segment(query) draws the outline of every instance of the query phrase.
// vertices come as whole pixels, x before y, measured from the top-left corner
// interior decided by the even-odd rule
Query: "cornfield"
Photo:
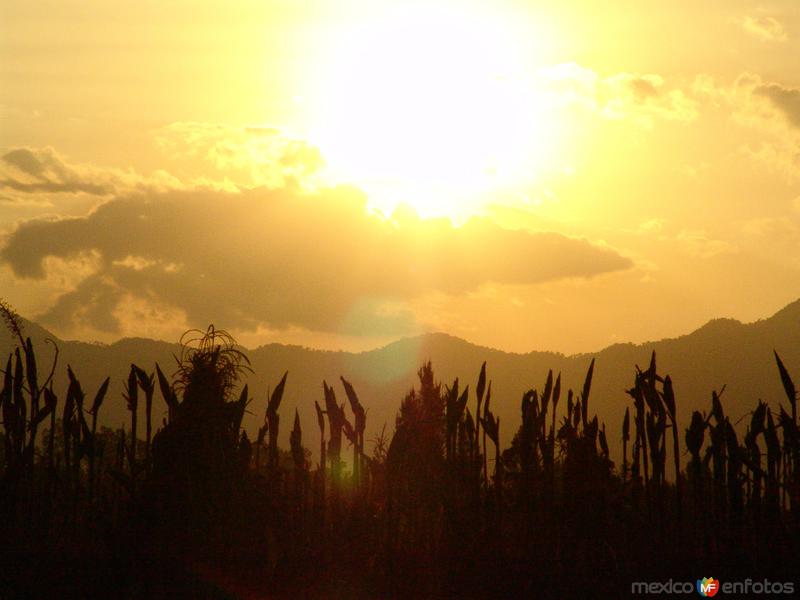
[[[316,415],[321,439],[316,465],[304,444],[299,415],[284,415],[291,428],[289,449],[278,448],[283,393],[292,380],[287,372],[261,401],[238,384],[250,363],[226,332],[212,328],[185,335],[175,371],[131,365],[123,398],[131,415],[128,427],[97,427],[104,404],[121,400],[108,397],[109,379],[96,390],[83,390],[78,367],[66,366],[70,383],[65,391],[53,388],[59,353],[45,369],[15,316],[8,308],[3,314],[19,345],[5,363],[1,395],[0,597],[345,597],[349,598],[468,597],[628,597],[632,580],[690,579],[709,574],[722,579],[751,576],[792,579],[799,545],[797,517],[800,506],[800,457],[795,384],[778,354],[774,357],[789,409],[758,400],[746,423],[735,423],[726,415],[724,390],[710,392],[708,412],[694,411],[689,423],[678,423],[673,380],[658,372],[655,353],[646,369],[632,368],[630,390],[620,390],[619,402],[626,403],[619,457],[612,456],[604,422],[591,410],[593,360],[580,387],[568,389],[560,374],[549,373],[542,385],[526,392],[520,400],[519,422],[501,424],[514,434],[509,448],[500,447],[500,421],[491,407],[511,399],[494,397],[486,363],[473,383],[438,383],[430,362],[419,369],[419,385],[402,399],[392,435],[364,440],[368,411],[350,381],[322,382],[319,398],[309,398],[305,410]],[[265,415],[254,441],[241,427],[246,409]],[[166,407],[167,419],[153,424],[155,406]],[[136,429],[142,413],[146,431]]]

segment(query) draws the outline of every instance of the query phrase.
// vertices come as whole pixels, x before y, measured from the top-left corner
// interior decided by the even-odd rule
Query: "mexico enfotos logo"
[[[708,578],[704,577],[702,579],[698,579],[696,583],[696,588],[699,594],[704,597],[713,597],[720,590],[719,580],[716,580],[712,577]]]
[[[795,591],[795,582],[777,582],[766,579],[756,580],[749,578],[739,581],[721,581],[712,577],[703,577],[695,582],[675,580],[643,582],[631,582],[631,593],[652,595],[665,594],[692,594],[696,592],[703,597],[714,597],[717,593],[728,594],[769,595],[773,594],[784,595],[793,595]]]

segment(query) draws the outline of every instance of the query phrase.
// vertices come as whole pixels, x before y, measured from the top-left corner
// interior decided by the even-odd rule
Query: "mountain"
[[[306,446],[313,451],[320,446],[313,400],[322,400],[322,380],[334,385],[340,403],[346,400],[339,378],[343,376],[352,382],[368,412],[366,440],[373,440],[385,423],[388,436],[393,430],[395,416],[402,398],[415,383],[417,370],[424,361],[431,359],[437,379],[449,385],[456,376],[473,390],[483,361],[487,362],[488,376],[492,383],[492,409],[500,416],[502,444],[508,444],[520,422],[519,407],[523,392],[532,387],[542,389],[549,368],[562,373],[562,389],[580,390],[591,358],[596,361],[589,407],[606,425],[613,452],[620,437],[622,416],[631,402],[625,391],[633,385],[635,365],[648,366],[651,352],[656,351],[659,373],[673,376],[682,438],[692,410],[709,410],[711,391],[727,386],[721,400],[734,422],[753,409],[758,399],[766,400],[774,407],[787,404],[772,352],[777,350],[796,381],[800,384],[800,299],[769,318],[746,324],[730,319],[715,319],[688,335],[641,344],[615,344],[598,352],[569,356],[550,352],[510,353],[479,346],[449,335],[438,333],[403,339],[376,350],[358,353],[326,351],[272,343],[246,352],[255,371],[247,379],[253,400],[244,424],[252,438],[263,419],[268,389],[276,384],[285,370],[290,371],[280,412],[285,416],[279,442],[287,447],[290,417],[298,408]],[[66,390],[66,365],[71,364],[90,398],[104,378],[110,375],[113,381],[101,413],[101,423],[110,426],[128,425],[130,420],[121,392],[132,362],[150,372],[157,361],[168,375],[175,370],[179,345],[133,337],[108,345],[61,340],[33,322],[25,321],[25,333],[33,338],[41,371],[49,370],[53,348],[44,338],[54,339],[59,349],[59,361],[54,390],[62,399]],[[0,356],[7,356],[15,342],[4,329],[0,334]],[[158,393],[154,406],[155,424],[164,416],[166,408]],[[474,394],[468,406],[475,412]]]

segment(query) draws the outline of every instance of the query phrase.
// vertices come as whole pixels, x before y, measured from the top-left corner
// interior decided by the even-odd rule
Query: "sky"
[[[271,342],[359,351],[428,331],[444,331],[472,342],[510,351],[590,352],[618,342],[641,342],[685,334],[715,317],[752,321],[767,317],[800,296],[800,6],[796,0],[750,1],[738,0],[609,2],[599,13],[595,1],[283,1],[5,1],[0,8],[0,297],[63,338],[108,342],[133,335],[176,341],[184,330],[215,323],[249,347]]]

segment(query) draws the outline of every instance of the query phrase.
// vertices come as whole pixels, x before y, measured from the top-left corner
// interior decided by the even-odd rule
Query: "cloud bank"
[[[50,148],[35,150],[24,148],[16,148],[0,156],[0,187],[27,193],[83,193],[102,196],[112,192],[113,186],[107,181],[99,181],[93,178],[87,173],[67,164]]]
[[[327,332],[400,334],[412,330],[415,319],[405,303],[432,291],[460,295],[488,283],[531,284],[568,277],[589,277],[630,267],[631,261],[610,248],[555,233],[536,233],[504,229],[485,219],[473,219],[460,228],[445,220],[421,220],[409,210],[388,221],[367,211],[366,197],[356,189],[342,187],[311,194],[294,189],[257,189],[236,193],[214,190],[182,190],[135,192],[108,200],[83,217],[25,220],[9,235],[0,257],[21,278],[41,279],[47,276],[48,257],[92,263],[95,269],[72,290],[60,296],[42,320],[61,327],[86,326],[111,333],[119,330],[121,303],[130,298],[183,311],[190,325],[215,324],[241,329],[298,327]]]

